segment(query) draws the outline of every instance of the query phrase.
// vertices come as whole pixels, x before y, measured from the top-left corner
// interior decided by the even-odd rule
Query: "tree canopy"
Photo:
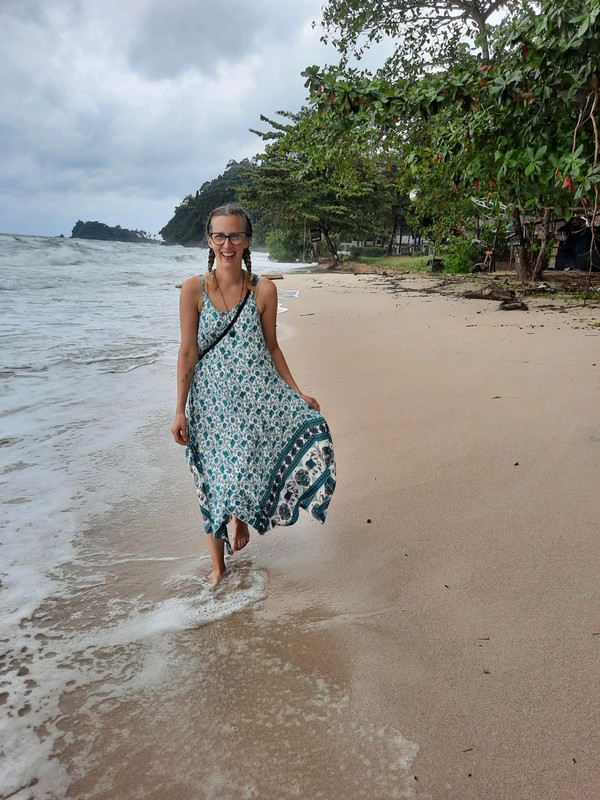
[[[371,236],[386,233],[386,216],[394,202],[394,191],[383,178],[372,154],[365,158],[365,149],[357,147],[349,135],[341,143],[334,137],[331,151],[322,119],[316,110],[306,108],[297,113],[277,112],[282,121],[260,117],[270,127],[265,131],[255,131],[266,143],[264,153],[256,157],[257,167],[248,174],[248,185],[237,194],[241,201],[260,208],[266,214],[268,228],[280,231],[279,240],[286,237],[289,241],[295,231],[318,229],[324,238],[333,263],[337,263],[337,243],[342,236],[358,237],[364,234]]]
[[[381,142],[394,142],[406,171],[422,191],[430,210],[440,213],[440,204],[467,197],[478,210],[497,217],[503,213],[513,228],[519,278],[529,279],[540,262],[532,257],[532,241],[526,242],[522,224],[523,214],[548,217],[547,208],[567,218],[574,207],[591,210],[592,222],[598,212],[598,183],[600,179],[598,128],[600,38],[598,34],[599,0],[543,0],[537,13],[522,13],[495,34],[489,61],[474,53],[449,69],[428,74],[419,79],[374,77],[343,67],[326,71],[313,67],[305,71],[313,102],[325,125],[345,120],[347,129],[365,128],[378,133]]]
[[[350,53],[361,58],[366,48],[388,37],[394,41],[394,52],[382,68],[386,75],[414,76],[433,69],[450,67],[461,61],[464,53],[479,49],[485,62],[490,58],[490,17],[501,9],[515,15],[532,5],[524,0],[329,0],[323,7],[323,41],[333,43],[345,61]]]

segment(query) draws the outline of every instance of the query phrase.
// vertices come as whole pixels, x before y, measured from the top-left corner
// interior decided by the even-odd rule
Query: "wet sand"
[[[375,276],[321,274],[285,276],[277,287],[301,292],[279,319],[280,341],[298,384],[318,399],[334,433],[339,483],[324,527],[304,515],[295,527],[270,532],[230,559],[231,573],[214,594],[202,583],[210,568],[193,487],[181,450],[170,439],[172,393],[165,395],[164,411],[141,427],[136,442],[142,462],[153,465],[154,476],[131,501],[111,510],[80,538],[80,558],[65,575],[66,595],[44,606],[29,626],[46,632],[35,654],[50,665],[60,712],[37,733],[53,742],[47,761],[60,767],[55,797],[182,800],[254,798],[472,800],[595,800],[600,792],[600,755],[597,716],[599,626],[597,593],[599,565],[597,477],[600,464],[600,343],[598,310],[499,312],[497,303],[419,293],[421,278],[392,293],[389,282]],[[52,636],[62,639],[59,657]]]

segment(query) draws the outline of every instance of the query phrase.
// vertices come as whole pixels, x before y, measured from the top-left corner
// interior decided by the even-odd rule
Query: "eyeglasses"
[[[230,242],[233,246],[241,244],[247,237],[247,233],[237,232],[227,235],[220,233],[210,233],[209,236],[215,244],[219,245],[223,245],[228,238]]]

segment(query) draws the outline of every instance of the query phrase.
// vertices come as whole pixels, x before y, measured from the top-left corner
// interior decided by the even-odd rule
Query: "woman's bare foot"
[[[233,551],[238,551],[244,548],[248,544],[250,536],[249,532],[248,525],[237,518],[233,517],[233,530],[229,540]]]
[[[225,576],[226,570],[221,571],[213,570],[208,577],[208,581],[211,586],[214,587],[218,586]]]

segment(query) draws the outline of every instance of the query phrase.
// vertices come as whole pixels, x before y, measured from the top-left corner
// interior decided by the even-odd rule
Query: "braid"
[[[243,252],[243,260],[245,264],[248,275],[248,280],[250,281],[252,277],[251,253],[249,248],[245,248]]]
[[[209,247],[208,264],[208,272],[210,273],[212,272],[215,259],[215,253],[213,249]]]

